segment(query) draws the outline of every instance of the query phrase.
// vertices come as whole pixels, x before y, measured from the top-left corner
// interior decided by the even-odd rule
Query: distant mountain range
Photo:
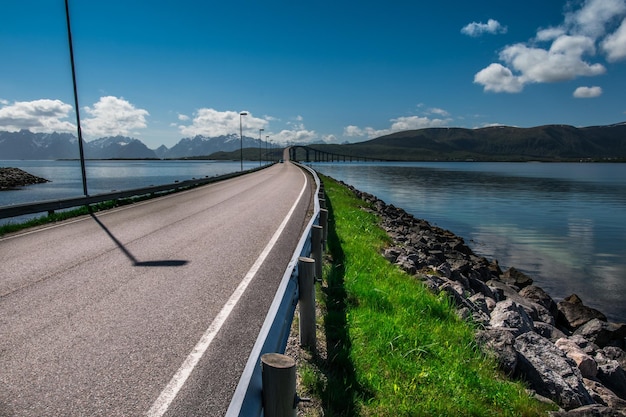
[[[241,147],[239,135],[235,134],[217,137],[207,137],[199,135],[192,138],[184,138],[171,148],[162,146],[154,150],[147,147],[144,143],[137,139],[120,136],[102,138],[83,143],[85,158],[90,159],[109,159],[182,158],[206,155],[221,151],[225,152],[237,150]],[[16,132],[0,131],[0,160],[23,159],[75,159],[79,158],[78,140],[74,135],[66,133],[33,133],[27,130]],[[266,143],[249,137],[243,137],[243,147],[259,147],[259,142],[264,149]]]
[[[327,152],[352,156],[364,156],[386,160],[425,161],[469,160],[484,161],[526,161],[533,160],[548,161],[589,159],[594,160],[626,160],[626,122],[607,126],[595,126],[578,128],[566,125],[549,125],[530,128],[521,128],[501,126],[476,129],[452,128],[431,128],[399,132],[363,142],[344,145],[315,145],[310,147]]]
[[[359,156],[387,160],[483,160],[495,161],[504,160],[575,160],[582,159],[605,160],[626,160],[626,123],[578,128],[567,125],[550,125],[528,128],[521,128],[501,126],[476,129],[452,128],[431,128],[399,132],[363,142],[339,145],[317,144],[309,146],[323,151],[343,155]],[[211,155],[219,152],[222,158],[229,156],[228,152],[238,151],[241,145],[239,135],[234,134],[218,137],[207,137],[199,135],[192,138],[184,138],[171,148],[162,146],[154,150],[148,148],[141,140],[119,136],[102,138],[84,143],[85,157],[89,159],[188,158]],[[24,130],[17,132],[0,132],[0,160],[13,159],[74,159],[79,157],[77,138],[71,134],[63,133],[42,134]],[[243,137],[243,148],[265,148],[265,142],[248,137]]]

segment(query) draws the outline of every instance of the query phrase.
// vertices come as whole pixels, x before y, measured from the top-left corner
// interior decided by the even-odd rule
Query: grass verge
[[[323,318],[325,346],[319,349],[324,351],[325,359],[313,351],[309,363],[303,366],[300,378],[305,394],[319,397],[325,416],[525,416],[546,415],[550,407],[530,397],[523,384],[507,380],[498,370],[495,361],[483,354],[474,341],[474,328],[457,317],[446,295],[434,296],[418,281],[388,262],[380,253],[389,242],[388,236],[378,225],[377,216],[361,208],[365,203],[355,197],[349,189],[324,176],[329,213],[328,260],[324,268],[325,281],[319,296]]]

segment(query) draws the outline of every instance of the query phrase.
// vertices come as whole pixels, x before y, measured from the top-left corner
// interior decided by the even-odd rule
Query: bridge
[[[292,145],[288,150],[290,159],[294,161],[311,162],[360,162],[379,161],[383,161],[383,159],[354,155],[334,153],[329,151],[320,150],[310,146],[298,145]]]
[[[134,415],[159,416],[201,415],[256,416],[261,414],[261,384],[259,358],[264,352],[283,352],[298,295],[299,258],[317,252],[321,263],[321,239],[314,226],[319,223],[318,181],[312,172],[286,162],[252,173],[142,202],[6,236],[0,238],[0,326],[2,333],[0,340],[0,416]]]

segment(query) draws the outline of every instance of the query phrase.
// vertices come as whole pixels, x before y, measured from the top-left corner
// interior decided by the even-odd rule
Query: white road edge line
[[[298,197],[288,213],[262,252],[244,278],[205,332],[173,377],[149,410],[146,415],[148,417],[160,417],[165,414],[195,367],[198,363],[223,325],[274,246],[285,228],[308,186],[307,176],[303,173],[305,181]]]

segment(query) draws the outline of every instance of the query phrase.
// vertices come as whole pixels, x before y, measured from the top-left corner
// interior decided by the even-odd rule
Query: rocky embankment
[[[32,184],[43,183],[48,182],[48,180],[33,175],[29,173],[18,168],[6,167],[8,168],[0,168],[0,190],[5,190]]]
[[[509,376],[525,380],[538,397],[555,402],[560,408],[553,416],[626,416],[626,324],[609,323],[603,313],[583,304],[582,300],[574,294],[557,303],[528,276],[513,268],[502,271],[497,262],[475,255],[461,238],[446,230],[436,227],[376,198],[347,185],[361,199],[371,204],[382,220],[382,225],[394,242],[394,246],[386,249],[383,256],[423,282],[434,293],[446,292],[454,302],[461,317],[473,321],[477,326],[476,340],[485,351],[495,356],[502,370]]]

